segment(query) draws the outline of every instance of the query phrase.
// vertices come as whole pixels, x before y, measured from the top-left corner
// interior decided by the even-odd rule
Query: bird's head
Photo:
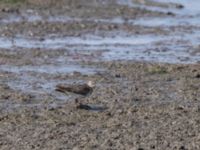
[[[95,82],[93,81],[89,81],[88,80],[87,85],[92,88],[95,87]]]

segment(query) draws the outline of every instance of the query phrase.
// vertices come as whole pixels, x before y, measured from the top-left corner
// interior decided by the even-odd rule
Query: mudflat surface
[[[200,44],[200,38],[199,34],[200,28],[200,15],[198,9],[200,4],[197,0],[192,2],[186,0],[178,1],[118,0],[58,0],[44,0],[17,1],[1,1],[0,10],[0,143],[0,149],[10,150],[49,149],[55,150],[66,149],[131,149],[135,150],[164,149],[168,150],[200,149],[199,139],[200,113]],[[64,94],[55,90],[57,84],[79,84],[86,83],[90,81],[95,82],[95,87],[91,95],[85,97],[70,93]]]

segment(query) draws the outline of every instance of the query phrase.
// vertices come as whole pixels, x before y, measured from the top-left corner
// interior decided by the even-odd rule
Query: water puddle
[[[94,74],[99,71],[103,71],[99,69],[99,70],[95,68],[83,67],[76,65],[59,65],[55,66],[51,65],[33,66],[15,66],[1,65],[0,67],[0,71],[4,71],[8,72],[17,73],[17,74],[25,72],[34,72],[38,73],[55,74],[63,74],[76,72],[80,72],[81,74],[85,74],[89,75]]]
[[[23,21],[26,22],[30,22],[43,21],[43,20],[42,16],[36,15],[21,15],[23,16],[19,15],[21,16],[17,15],[11,15],[6,18],[0,19],[0,24],[9,24],[23,22]]]
[[[0,48],[11,49],[14,47],[29,48],[34,48],[53,49],[57,49],[71,46],[76,45],[84,45],[93,46],[112,45],[116,45],[114,44],[121,45],[131,45],[146,44],[156,42],[164,39],[163,38],[163,37],[158,36],[146,35],[130,36],[126,36],[122,37],[123,36],[107,37],[103,37],[97,36],[87,35],[83,37],[45,37],[42,41],[35,38],[35,39],[27,37],[20,36],[11,38],[4,37],[0,38]]]
[[[17,48],[15,47],[22,48],[28,48],[55,49],[61,49],[77,47],[86,47],[91,48],[89,47],[96,48],[94,47],[102,48],[100,47],[108,48],[114,46],[113,45],[117,47],[122,46],[130,46],[141,45],[152,44],[161,42],[174,41],[186,41],[189,43],[195,44],[199,45],[200,31],[192,31],[188,33],[183,33],[175,34],[177,33],[172,33],[168,35],[156,35],[152,34],[140,35],[129,36],[131,35],[124,36],[120,36],[104,37],[99,36],[87,35],[80,37],[61,37],[54,35],[53,37],[49,36],[44,37],[43,40],[38,40],[41,38],[34,38],[22,36],[18,36],[11,38],[4,37],[0,38],[0,48],[8,49]]]
[[[38,22],[58,23],[65,23],[80,22],[84,21],[86,22],[103,23],[110,23],[121,24],[125,23],[124,19],[120,17],[110,18],[112,19],[91,18],[84,18],[72,17],[60,15],[54,16],[44,17],[39,15],[31,14],[23,14],[19,15],[11,15],[5,18],[0,18],[0,24],[6,24],[4,25],[15,23],[27,22],[31,23]]]
[[[165,13],[170,12],[181,15],[185,16],[196,15],[200,14],[199,10],[200,6],[200,4],[198,0],[162,0],[149,0],[151,1],[146,0],[142,1],[128,0],[118,0],[118,4],[125,5],[126,5],[130,7],[145,9],[147,10],[161,12]],[[182,8],[176,8],[177,5],[181,5],[184,7]]]
[[[144,4],[143,3],[139,4],[132,2],[132,0],[118,0],[118,3],[122,5],[127,5],[131,7],[139,8],[147,10],[162,12],[166,13],[171,12],[175,14],[176,14],[176,16],[166,17],[157,17],[145,18],[145,17],[138,19],[134,19],[124,20],[126,19],[120,17],[116,17],[108,19],[94,18],[89,18],[85,19],[81,18],[77,18],[66,16],[58,15],[60,16],[40,16],[39,14],[31,13],[27,13],[25,12],[19,15],[11,15],[6,18],[0,19],[0,24],[8,24],[24,22],[35,22],[40,21],[38,22],[58,23],[62,23],[79,22],[86,21],[98,23],[108,23],[121,24],[128,23],[134,25],[149,26],[153,27],[160,26],[166,27],[164,26],[178,26],[182,25],[187,26],[187,25],[194,26],[200,26],[200,14],[199,10],[200,4],[197,0],[192,1],[186,0],[178,0],[172,1],[164,0],[154,0],[155,2],[164,3],[169,3],[180,4],[184,6],[184,8],[182,9],[178,9],[174,8],[149,6]]]
[[[157,4],[155,0],[153,4],[153,1],[148,1],[146,0],[142,1],[126,0],[117,0],[118,4],[123,5],[129,6],[130,7],[143,9],[151,11],[158,12],[166,13],[171,12],[176,14],[177,13],[181,13],[178,11],[180,10],[176,8],[176,4],[177,4],[179,3],[171,2],[171,4],[167,3],[166,4],[162,2],[159,2],[158,0]]]
[[[161,49],[160,49],[157,47],[151,47],[144,50],[144,47],[135,47],[131,49],[129,47],[128,49],[124,48],[115,48],[115,51],[109,51],[104,53],[104,60],[108,60],[106,61],[113,60],[128,60],[145,61],[156,62],[173,63],[171,64],[180,63],[187,64],[194,63],[198,62],[200,59],[200,55],[191,56],[191,54],[187,52],[190,48],[180,47],[179,49],[178,46],[167,46],[169,47],[164,47]]]
[[[175,14],[176,14],[176,16],[168,17],[158,17],[144,18],[133,20],[128,20],[129,23],[137,25],[145,26],[149,26],[154,27],[161,26],[165,27],[166,26],[183,26],[181,25],[190,26],[200,26],[200,12],[199,10],[200,6],[200,2],[197,0],[191,0],[193,1],[187,0],[152,0],[152,2],[158,2],[157,6],[146,5],[146,4],[145,0],[139,4],[134,2],[134,0],[118,0],[118,3],[122,5],[126,5],[131,7],[144,9],[147,10],[153,11],[166,13],[171,12]],[[163,7],[162,4],[166,5],[167,6],[167,3],[169,6],[170,2],[172,4],[176,4],[184,6],[184,7],[180,9],[172,7],[168,7]],[[162,5],[159,7],[159,4]]]
[[[195,47],[198,47],[200,42],[200,31],[192,31],[187,33],[172,33],[168,35],[157,35],[151,34],[145,35],[125,36],[103,37],[90,35],[86,35],[81,37],[68,37],[50,36],[45,37],[42,41],[37,39],[26,37],[20,36],[13,39],[5,38],[0,38],[0,48],[12,49],[19,48],[27,48],[29,49],[36,48],[52,50],[61,49],[66,50],[71,53],[68,57],[80,60],[86,59],[91,60],[104,60],[108,61],[113,60],[138,60],[145,61],[143,60],[176,63],[193,63],[200,60],[199,52],[194,55],[190,55],[195,51],[196,51]],[[66,73],[78,70],[83,73],[94,73],[92,69],[87,68],[83,68],[75,66],[40,66],[30,66],[14,67],[14,65],[11,69],[2,66],[1,69],[8,71],[36,71],[42,73],[47,73],[51,74],[60,73]],[[54,59],[54,61],[62,61],[65,56]],[[97,54],[94,54],[96,50]]]
[[[114,51],[109,51],[105,57],[109,60],[111,56],[114,59],[113,57],[120,59],[140,60],[160,62],[181,63],[194,63],[199,61],[200,57],[199,52],[196,56],[191,56],[197,46],[199,49],[200,38],[199,34],[200,30],[199,31],[200,23],[200,12],[199,10],[200,6],[200,2],[196,0],[191,1],[187,0],[151,0],[157,3],[150,3],[144,0],[144,1],[137,2],[133,0],[129,0],[121,1],[123,0],[118,0],[118,3],[122,5],[126,5],[130,7],[139,8],[154,11],[168,13],[166,12],[171,12],[175,14],[175,16],[163,17],[144,17],[139,19],[133,20],[128,20],[129,24],[152,27],[159,27],[163,28],[180,27],[178,28],[187,27],[189,32],[190,33],[184,32],[180,35],[175,32],[167,36],[169,38],[165,42],[161,42],[160,46],[155,44],[150,45],[145,48],[137,47],[131,49],[135,50],[126,49],[123,52],[121,49],[117,49]],[[185,6],[182,8],[171,7],[173,6]]]
[[[200,2],[197,0],[152,0],[154,1],[164,3],[175,3],[183,5],[184,7],[185,8],[181,9],[182,10],[178,12],[181,12],[182,14],[189,15],[200,15],[200,11],[199,10],[200,6]]]
[[[16,91],[20,91],[20,92],[29,94],[34,95],[36,99],[40,99],[40,97],[49,96],[58,98],[56,99],[58,100],[63,100],[61,101],[69,100],[69,97],[70,99],[72,95],[66,95],[55,91],[56,85],[61,83],[61,81],[59,80],[47,79],[46,80],[44,76],[40,78],[35,77],[24,73],[23,75],[23,79],[22,77],[18,77],[18,79],[9,81],[7,83],[10,88]],[[72,82],[71,80],[64,80],[66,81],[62,81],[62,84]]]
[[[24,13],[20,15],[11,15],[5,18],[0,19],[0,24],[8,24],[24,22],[31,22],[29,23],[38,22],[46,22],[53,23],[57,22],[64,23],[68,23],[76,21],[83,21],[83,19],[79,18],[73,18],[66,16],[54,16],[44,17],[39,15],[31,14],[26,14]],[[92,21],[92,19],[87,19],[84,21]]]
[[[174,18],[174,17],[156,18],[143,18],[135,20],[130,20],[129,23],[136,25],[146,26],[151,27],[165,27],[182,26],[191,26],[200,27],[200,16],[196,16],[198,17],[178,17]]]
[[[84,67],[72,65],[67,65],[49,66],[45,65],[39,66],[15,66],[1,65],[0,68],[0,72],[7,72],[14,73],[16,76],[14,80],[12,79],[7,81],[6,84],[12,89],[16,91],[20,91],[26,93],[30,93],[28,94],[34,95],[39,99],[40,97],[49,96],[56,97],[58,101],[59,100],[65,101],[70,99],[73,95],[65,95],[61,93],[55,91],[56,86],[57,84],[82,83],[83,81],[69,79],[68,80],[67,75],[76,77],[76,74],[81,75],[90,75],[101,72],[103,72],[106,70],[96,68]],[[59,78],[54,76],[57,75],[66,76],[66,79]]]

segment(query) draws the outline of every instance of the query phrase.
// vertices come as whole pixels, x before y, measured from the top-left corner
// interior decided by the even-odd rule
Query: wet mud
[[[189,149],[200,149],[199,141],[200,83],[200,21],[200,15],[199,10],[200,2],[184,0],[180,1],[142,0],[62,0],[49,0],[45,1],[39,0],[27,0],[16,2],[11,0],[0,2],[0,108],[0,149],[8,150],[13,149],[21,150],[36,149],[56,150],[61,149],[130,149],[134,150],[165,149]],[[56,86],[60,84],[84,84],[89,81],[95,84],[90,95],[85,96],[73,93],[62,93],[56,90]]]

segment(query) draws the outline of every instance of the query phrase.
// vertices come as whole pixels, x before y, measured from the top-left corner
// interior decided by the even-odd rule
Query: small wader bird
[[[72,93],[84,96],[88,96],[92,94],[93,90],[93,89],[95,86],[93,82],[91,81],[90,81],[86,84],[77,84],[71,85],[73,84],[68,85],[60,84],[56,86],[56,91],[58,91],[64,93],[68,95],[70,93]]]

